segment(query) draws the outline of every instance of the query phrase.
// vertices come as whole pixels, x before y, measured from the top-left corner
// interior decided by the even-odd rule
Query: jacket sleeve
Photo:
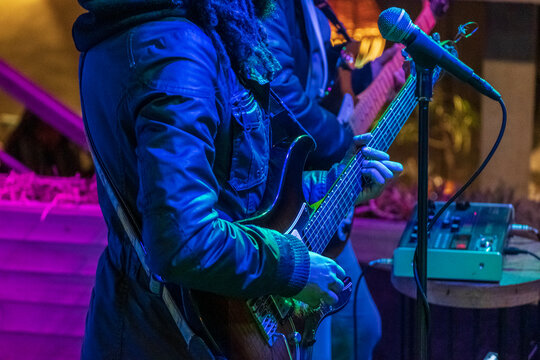
[[[142,216],[143,239],[148,255],[148,263],[152,271],[163,277],[166,281],[180,283],[185,286],[230,296],[252,297],[268,294],[287,296],[295,295],[305,286],[309,273],[309,256],[306,246],[294,236],[283,235],[273,230],[231,222],[220,218],[215,208],[219,194],[218,182],[212,170],[216,150],[214,142],[220,120],[217,109],[216,84],[219,72],[217,55],[209,38],[196,27],[190,23],[171,29],[166,29],[155,35],[155,39],[147,32],[139,38],[133,37],[132,55],[141,85],[134,93],[129,104],[135,120],[136,150],[140,180],[137,206]]]
[[[351,83],[353,92],[357,95],[366,89],[370,85],[373,80],[373,75],[371,66],[371,62],[366,64],[361,68],[352,70],[351,79]]]
[[[291,34],[295,34],[295,30],[292,26],[296,20],[293,6],[287,6],[281,1],[277,1],[275,16],[265,22],[270,48],[282,66],[281,70],[272,82],[272,87],[294,114],[298,120],[316,141],[317,149],[309,161],[318,168],[329,168],[332,164],[340,161],[352,143],[353,132],[347,127],[342,126],[337,120],[335,115],[322,107],[313,99],[308,96],[298,76],[294,73],[295,61],[293,54],[293,39]],[[309,64],[303,64],[308,68]]]

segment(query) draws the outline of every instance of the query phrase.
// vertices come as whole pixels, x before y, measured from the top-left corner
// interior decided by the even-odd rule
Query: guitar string
[[[373,133],[375,140],[374,144],[367,144],[373,148],[386,151],[397,135],[406,121],[406,118],[400,126],[397,122],[394,129],[392,129],[393,124],[390,121],[387,126],[391,129],[385,129],[385,122],[380,127],[378,126],[374,129]],[[376,136],[379,132],[383,131],[383,127],[385,131],[390,130],[396,132],[391,134],[393,139],[388,145],[385,140],[384,142],[385,148],[378,148],[382,145],[376,142],[377,136]],[[412,85],[406,91],[403,97],[409,101],[404,101],[403,109],[404,107],[408,113],[408,111],[412,112],[416,106],[416,102],[410,102],[410,96],[413,95],[414,89]],[[361,170],[361,167],[356,168],[356,165],[362,164],[360,160],[361,156],[357,156],[355,159],[355,163],[351,165],[353,173],[351,176],[359,177],[358,176]],[[268,301],[271,301],[270,297],[272,296],[268,295],[263,297],[262,301],[264,306],[268,308]],[[392,59],[392,63],[397,63],[401,64],[402,62],[400,56],[396,56]],[[312,227],[306,227],[304,236],[309,232],[311,232]],[[313,241],[308,238],[313,250],[314,247]],[[327,228],[326,224],[321,224],[319,228],[323,227]],[[325,249],[318,249],[317,253],[321,252]],[[399,111],[401,110],[397,105],[397,109],[394,111]],[[330,208],[336,204],[332,203],[332,206],[327,206],[327,208]],[[418,20],[421,18],[422,12],[417,19]],[[315,245],[323,245],[322,244],[317,244],[317,241],[315,241]],[[412,109],[406,109],[412,106]],[[343,198],[344,194],[345,193],[341,193]],[[315,233],[314,236],[319,234]],[[411,84],[414,82],[411,80]],[[324,206],[324,203],[320,205]],[[314,225],[316,222],[314,220]],[[331,224],[334,226],[336,224]],[[315,239],[319,238],[317,236]],[[328,215],[326,218],[328,219]],[[324,208],[323,209],[324,213]]]
[[[410,96],[414,93],[414,88],[412,85],[406,91],[404,97],[407,101],[403,101],[404,105],[403,106],[408,113],[409,109],[406,108],[412,106],[411,113],[416,105],[416,103],[410,101]],[[374,144],[367,144],[373,147],[378,150],[380,145],[376,142],[377,134],[382,131],[386,124],[384,122],[381,126],[377,126],[374,130],[373,133],[375,140]],[[268,302],[271,301],[271,295],[267,295],[260,298],[258,298],[256,302],[262,302],[264,306],[268,308],[269,305]],[[390,143],[392,143],[406,121],[406,118],[401,125],[397,124],[393,130],[393,131],[397,133],[391,135],[393,139]],[[402,64],[401,58],[399,55],[394,57],[392,60],[392,65],[398,64]],[[352,164],[352,166],[355,166],[362,161],[358,161],[361,156],[355,157],[355,164]],[[361,168],[357,169],[353,169],[356,176],[358,176],[361,170]],[[379,149],[386,151],[389,147],[390,144],[385,143],[384,142],[385,148]],[[306,226],[305,232],[305,236],[312,228]],[[392,130],[393,125],[390,121],[387,126]],[[425,19],[422,17],[423,11],[416,20]],[[320,253],[325,249],[318,249],[314,252]],[[323,245],[323,242],[328,242],[323,240],[319,246]],[[309,242],[313,244],[312,240],[308,238]],[[400,111],[399,107],[394,111]],[[260,307],[258,305],[255,311]],[[316,246],[318,241],[315,241]],[[325,229],[326,228],[326,224],[324,224]],[[319,237],[317,236],[314,238],[316,239]],[[411,81],[411,84],[415,82]],[[325,204],[321,204],[322,207]],[[336,204],[332,204],[333,207]],[[329,205],[328,208],[332,208]],[[428,24],[426,22],[424,25]],[[421,28],[423,27],[419,25]],[[312,245],[313,249],[314,245]],[[336,225],[332,224],[334,226]],[[387,130],[389,129],[384,129]]]
[[[361,190],[356,188],[358,188],[360,184],[355,184],[358,182],[352,182],[354,188],[349,187],[346,192],[343,192],[341,196],[336,197],[334,201],[329,202],[328,208],[332,209],[336,202],[342,203],[344,200],[348,200],[352,202],[351,207],[354,202],[355,197],[351,199],[344,199],[346,195],[352,192],[350,190]],[[330,222],[332,226],[340,223],[341,219],[337,216],[332,217],[327,217],[328,221],[325,221],[320,224],[326,225]],[[388,147],[389,145],[384,138],[378,143],[382,145],[377,145],[377,142],[368,145],[378,149],[383,149],[382,143],[384,147]],[[351,176],[358,176],[361,169],[361,167],[359,168],[357,164],[348,171],[354,175]],[[326,231],[326,235],[329,236],[332,235],[329,233],[328,226],[323,226],[321,231]],[[400,131],[400,127],[394,127],[394,129],[390,129],[394,134]],[[380,127],[381,131],[388,131],[384,127]],[[319,242],[315,241],[316,245],[320,252],[319,246]],[[408,111],[412,111],[415,105],[414,103],[411,110],[409,106]],[[343,190],[338,187],[337,191]],[[344,174],[349,177],[352,175]],[[321,235],[316,233],[315,233],[315,235]],[[347,210],[345,214],[349,211]],[[323,219],[325,218],[323,215]]]
[[[388,86],[382,87],[381,85],[379,80],[373,90],[375,94],[370,95],[371,100],[368,104],[364,109],[365,116],[367,118],[372,118],[376,116],[379,110],[385,102],[382,98],[385,98],[384,94],[388,91],[384,91],[385,87],[387,90]],[[395,70],[398,68],[398,63],[392,62],[385,70],[377,77],[378,79],[380,75],[380,80],[385,82],[390,83],[390,78]],[[395,65],[393,69],[391,65]],[[365,109],[367,107],[367,112]]]
[[[372,100],[369,102],[365,103],[360,112],[365,114],[365,118],[371,118],[377,115],[378,110],[384,103],[383,99],[385,98],[383,88],[381,90],[380,81],[375,82],[372,90],[376,93],[367,96]],[[399,69],[403,63],[403,56],[397,52],[392,59],[384,68],[377,78],[380,78],[390,84],[390,79],[395,71]]]
[[[411,77],[402,94],[396,99],[399,104],[389,107],[386,117],[396,118],[398,113],[408,114],[408,116],[403,117],[398,121],[393,121],[385,122],[383,118],[373,131],[374,138],[368,145],[373,148],[386,151],[401,129],[416,106],[416,102],[411,100],[414,90],[415,77]],[[312,227],[306,226],[304,237],[309,241],[312,246],[312,250],[318,253],[322,253],[328,242],[328,238],[334,233],[333,229],[337,227],[348,211],[343,210],[338,215],[334,210],[332,218],[328,215],[323,217],[324,221],[320,222],[318,229],[315,234],[311,234]],[[334,200],[329,202],[327,206],[322,208],[321,215],[329,211],[325,209],[333,209],[337,203],[350,202],[351,206],[343,207],[341,209],[349,209],[354,203],[354,199],[349,198],[345,199],[346,192],[339,187],[345,187],[346,190],[352,191],[353,195],[361,190],[361,183],[357,181],[342,181],[336,190],[342,190]],[[351,165],[344,170],[343,176],[358,179],[362,169],[361,164],[361,156],[356,156]],[[259,312],[262,306],[271,314],[269,301],[272,301],[272,296],[268,295],[260,299],[259,304],[254,311]],[[378,137],[378,133],[383,132],[391,132],[392,136],[387,138],[383,137]],[[353,184],[354,188],[348,190],[345,185],[352,187],[348,184]],[[344,171],[348,171],[354,175],[347,175]],[[318,221],[314,221],[312,226],[316,225]],[[326,239],[324,240],[315,240],[317,239]]]
[[[416,23],[420,28],[428,33],[434,28],[435,22],[432,11],[428,7],[424,7],[418,16],[415,20],[415,25]],[[401,53],[396,53],[389,63],[384,67],[383,72],[384,75],[389,77],[391,75],[402,66],[403,62],[403,57]],[[400,44],[399,46],[399,50],[404,50],[405,46]],[[377,114],[371,114],[371,109],[370,107],[369,117],[375,116]],[[378,98],[382,98],[382,95],[379,91]],[[433,20],[429,21],[430,17]],[[377,99],[377,97],[374,98]],[[366,111],[363,112],[366,113]]]
[[[342,176],[344,181],[349,180],[346,185],[336,187],[333,192],[338,194],[333,197],[331,196],[330,200],[321,210],[319,217],[324,220],[319,222],[319,230],[314,232],[310,238],[314,238],[313,245],[315,251],[320,252],[323,248],[325,243],[329,236],[331,236],[335,227],[349,210],[349,205],[353,205],[355,198],[361,187],[357,179],[360,171],[361,171],[361,159],[357,158],[356,160]],[[341,207],[341,211],[335,211],[335,204],[346,204],[347,206]],[[328,214],[329,210],[333,211],[329,214]],[[316,220],[313,224],[317,224]]]

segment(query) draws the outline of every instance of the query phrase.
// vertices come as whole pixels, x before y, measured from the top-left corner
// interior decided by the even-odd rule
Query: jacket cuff
[[[282,280],[288,285],[283,290],[280,295],[286,297],[291,297],[297,294],[306,286],[310,272],[310,262],[308,249],[304,243],[295,236],[286,234],[278,239],[276,238],[280,251],[280,262],[278,266],[277,274],[278,279]]]
[[[325,194],[330,190],[332,186],[341,174],[345,169],[347,164],[347,162],[341,162],[343,163],[338,163],[333,166],[326,174],[325,183],[326,188],[324,189],[325,193]]]

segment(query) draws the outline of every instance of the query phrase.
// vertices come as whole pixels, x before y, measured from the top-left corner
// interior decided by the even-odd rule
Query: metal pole
[[[418,160],[418,232],[417,255],[417,269],[420,283],[427,297],[427,245],[428,235],[427,231],[428,221],[428,157],[429,125],[429,105],[432,95],[432,86],[433,68],[424,68],[417,66],[417,94],[419,105]],[[422,301],[422,295],[419,287],[417,290],[415,327],[416,331],[415,358],[421,360],[428,360],[429,329],[427,329],[427,317],[426,310]]]

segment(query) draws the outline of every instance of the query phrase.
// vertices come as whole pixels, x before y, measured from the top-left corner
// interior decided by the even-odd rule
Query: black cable
[[[414,263],[413,269],[414,277],[417,287],[420,291],[419,292],[421,296],[422,305],[424,309],[426,326],[426,332],[429,336],[430,331],[431,319],[431,315],[430,308],[426,293],[421,284],[420,279],[418,274],[417,261],[417,256],[418,252],[416,250],[414,254],[413,265]]]
[[[502,112],[503,114],[501,126],[498,136],[491,150],[482,163],[479,167],[466,183],[442,206],[429,223],[428,226],[428,233],[433,226],[445,210],[464,192],[479,175],[483,170],[487,164],[491,159],[498,147],[502,139],[506,127],[507,119],[507,111],[504,102],[501,97],[498,102],[501,106]]]
[[[527,254],[531,255],[532,256],[538,260],[540,261],[540,256],[539,256],[534,253],[530,251],[524,250],[524,253]]]
[[[532,239],[532,235],[534,235],[534,239],[540,241],[540,232],[538,229],[528,225],[522,224],[512,224],[508,226],[508,231],[510,235],[517,235],[530,238]]]
[[[540,261],[540,256],[539,256],[532,252],[527,250],[521,249],[514,247],[507,247],[503,249],[503,253],[506,255],[507,255],[528,254],[534,257],[538,260]]]
[[[356,317],[357,307],[357,296],[360,283],[365,274],[365,270],[360,265],[361,273],[356,282],[356,286],[353,297],[353,332],[354,356],[354,360],[358,359],[358,355],[357,334],[357,321]]]
[[[497,138],[492,148],[482,163],[465,184],[443,205],[428,224],[427,232],[429,238],[429,233],[433,226],[444,212],[471,184],[480,174],[491,159],[498,147],[503,137],[507,121],[507,110],[503,100],[501,99],[497,100],[501,107],[503,116],[502,117],[501,127]],[[416,285],[421,297],[422,304],[425,310],[426,320],[426,326],[427,332],[429,335],[430,316],[429,305],[425,291],[421,285],[420,282],[417,271],[417,258],[418,248],[416,248],[413,260],[413,269]]]

